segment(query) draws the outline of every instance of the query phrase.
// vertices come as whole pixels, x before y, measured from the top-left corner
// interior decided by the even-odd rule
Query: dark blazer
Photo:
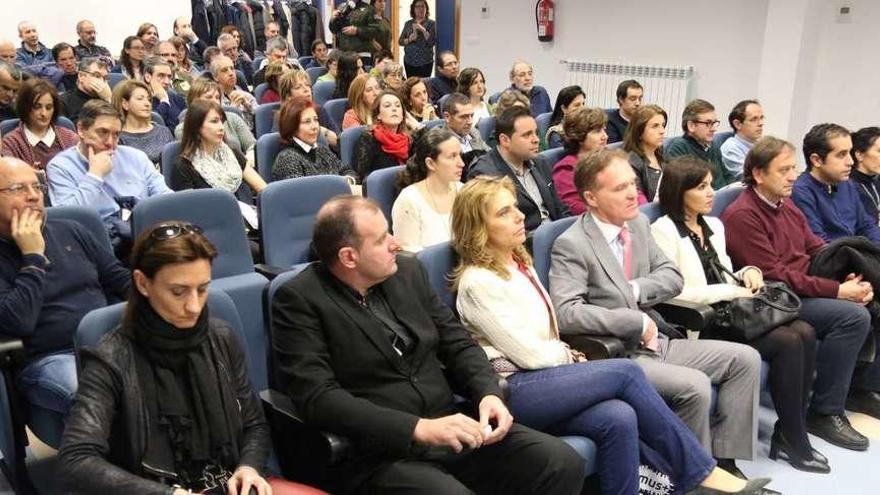
[[[414,427],[420,418],[436,418],[455,413],[453,390],[447,376],[457,385],[455,392],[477,403],[488,394],[502,396],[497,377],[484,353],[430,286],[426,271],[415,258],[397,257],[397,273],[372,289],[383,291],[391,310],[414,338],[413,348],[402,358],[394,351],[384,329],[337,278],[321,263],[314,263],[278,290],[273,301],[273,352],[282,390],[291,396],[305,421],[320,429],[348,437],[356,444],[354,459],[345,462],[337,476],[331,476],[343,493],[359,485],[376,469],[389,462],[425,454],[425,449],[412,445]]]
[[[467,175],[468,179],[481,175],[498,176],[505,175],[511,178],[516,188],[519,208],[525,216],[525,226],[529,232],[541,225],[541,216],[537,203],[531,198],[510,167],[501,156],[496,146],[488,153],[480,157],[468,170]],[[570,216],[570,210],[560,199],[556,190],[552,177],[551,169],[553,164],[546,164],[539,158],[530,163],[531,172],[537,183],[544,205],[548,212],[551,221]]]

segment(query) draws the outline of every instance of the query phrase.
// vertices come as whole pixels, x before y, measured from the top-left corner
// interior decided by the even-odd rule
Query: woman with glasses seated
[[[52,84],[45,80],[37,78],[32,78],[22,83],[17,95],[15,103],[16,114],[21,117],[19,125],[12,131],[2,137],[1,155],[19,158],[29,164],[36,170],[42,172],[49,161],[60,152],[77,144],[79,140],[75,132],[57,124],[62,109],[58,93]]]
[[[194,493],[248,495],[323,493],[306,486],[265,478],[262,474],[272,447],[269,429],[256,393],[249,381],[245,355],[234,329],[227,322],[211,317],[207,304],[212,262],[218,253],[197,226],[172,221],[154,227],[141,234],[133,246],[131,262],[133,288],[121,324],[102,338],[95,347],[81,349],[78,391],[66,423],[59,458],[66,489],[78,493],[123,493],[184,495]]]
[[[638,108],[631,119],[624,136],[623,149],[629,153],[629,162],[636,174],[636,183],[638,190],[638,201],[640,205],[655,200],[658,187],[661,179],[664,160],[663,147],[666,125],[668,120],[666,112],[660,107],[656,105],[643,105]]]
[[[381,71],[379,73],[379,81],[381,89],[386,90],[392,90],[400,93],[403,89],[404,77],[403,67],[398,63],[392,60],[386,60]]]
[[[185,118],[179,160],[174,166],[171,177],[171,189],[177,191],[189,189],[216,188],[235,194],[247,202],[253,194],[260,193],[266,186],[266,182],[246,160],[244,156],[230,148],[224,141],[225,132],[224,125],[226,114],[216,102],[196,101],[188,110]]]
[[[123,74],[126,78],[130,79],[143,80],[142,67],[142,63],[145,57],[146,51],[144,43],[136,36],[127,36],[124,41],[118,64],[113,68],[112,72]]]
[[[155,125],[152,121],[152,104],[150,88],[146,83],[134,80],[125,80],[114,88],[112,100],[113,105],[123,118],[123,125],[118,144],[129,146],[143,151],[154,164],[158,166],[164,146],[175,140],[170,131],[165,125]]]
[[[224,141],[230,148],[244,155],[252,155],[256,142],[255,137],[242,117],[236,113],[231,111],[226,113],[226,118],[224,122]],[[208,79],[200,78],[195,80],[187,95],[187,104],[189,108],[197,101],[209,101],[220,105],[220,90],[217,83]],[[179,141],[182,137],[186,111],[185,109],[179,117],[179,123],[175,129],[175,136]]]
[[[748,265],[735,273],[744,283],[739,284],[724,271],[732,271],[732,263],[726,251],[724,226],[718,218],[710,216],[714,196],[711,165],[692,155],[686,155],[667,162],[659,189],[659,201],[665,215],[654,222],[651,228],[654,239],[667,257],[677,265],[684,280],[684,289],[675,299],[701,304],[712,304],[740,297],[751,297],[764,283],[761,269]],[[796,320],[789,324],[780,326],[747,343],[759,351],[763,360],[769,361],[769,388],[778,417],[771,440],[770,458],[782,458],[798,470],[825,473],[830,471],[827,458],[812,448],[807,432],[806,419],[808,400],[814,377],[817,344],[814,329],[804,321]],[[727,338],[718,328],[710,327],[701,332],[700,338]]]
[[[638,364],[629,359],[611,359],[588,362],[583,354],[568,347],[560,338],[553,306],[532,265],[532,259],[525,247],[526,233],[523,215],[517,207],[515,186],[509,177],[483,177],[471,178],[459,192],[452,209],[452,244],[459,256],[459,262],[452,274],[453,286],[457,291],[456,304],[462,322],[485,352],[496,371],[507,379],[510,393],[508,405],[517,421],[529,427],[554,434],[585,436],[597,443],[599,474],[602,494],[639,494],[640,449],[650,453],[645,458],[663,458],[677,493],[714,494],[733,493],[758,494],[769,479],[742,480],[716,466],[716,462],[687,427],[669,408],[650,383]]]

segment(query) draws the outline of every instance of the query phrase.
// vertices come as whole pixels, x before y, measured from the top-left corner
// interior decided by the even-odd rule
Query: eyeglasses
[[[187,223],[172,223],[159,225],[150,232],[149,238],[154,241],[162,241],[171,239],[186,235],[203,232],[200,226]]]
[[[80,72],[99,79],[108,80],[109,76],[110,75],[104,75],[104,74],[100,72],[82,71],[78,71]]]
[[[5,188],[0,188],[0,192],[16,196],[21,195],[26,195],[32,192],[36,194],[45,194],[47,191],[47,185],[44,184],[38,183],[26,184],[14,184]]]
[[[696,124],[701,124],[711,128],[715,128],[719,127],[721,121],[717,120],[707,120],[703,121],[697,120],[695,120],[691,122],[693,122]]]

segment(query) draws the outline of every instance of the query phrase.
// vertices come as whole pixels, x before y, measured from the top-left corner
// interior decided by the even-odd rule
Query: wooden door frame
[[[396,56],[399,52],[399,47],[398,40],[402,24],[400,18],[399,12],[400,2],[405,2],[410,0],[390,0],[389,4],[391,11],[391,32],[392,36],[391,51]],[[460,30],[461,14],[461,4],[462,0],[454,0],[454,46],[453,50],[456,56],[460,61],[460,40],[461,34]]]

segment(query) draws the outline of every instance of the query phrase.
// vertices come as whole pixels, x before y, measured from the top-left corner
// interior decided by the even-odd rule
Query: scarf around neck
[[[382,151],[396,159],[399,164],[405,163],[409,156],[409,136],[405,133],[392,131],[382,125],[375,125],[373,128],[373,136],[381,146]]]
[[[241,185],[242,179],[242,169],[235,155],[229,146],[223,141],[213,155],[206,155],[200,146],[193,154],[190,160],[194,169],[212,188],[224,190],[235,194]]]

